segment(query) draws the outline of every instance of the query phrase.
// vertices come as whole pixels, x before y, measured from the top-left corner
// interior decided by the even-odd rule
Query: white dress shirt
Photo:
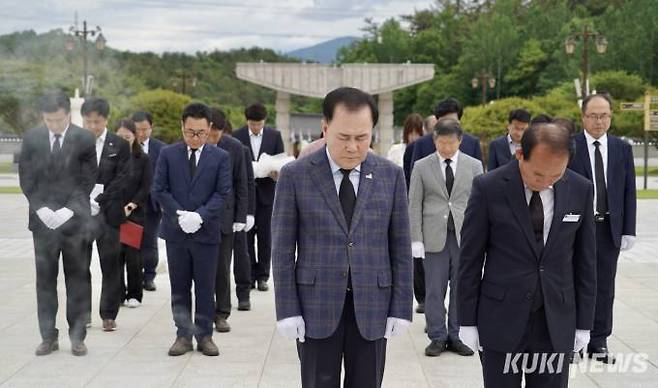
[[[55,135],[52,131],[48,130],[49,135],[49,139],[51,152],[52,152],[55,141]],[[68,130],[69,126],[67,125],[66,129],[61,133],[61,136],[59,140],[60,142],[60,150],[62,146],[63,148],[64,139]]]
[[[198,166],[200,159],[201,154],[204,147],[204,145],[203,145],[197,149],[195,154],[196,158],[196,165]],[[190,159],[192,154],[192,150],[191,147],[187,146],[188,156],[188,162]]]
[[[142,144],[141,142],[141,147],[143,152],[148,155],[149,151],[149,144],[150,138],[147,138]]]
[[[595,163],[595,150],[596,148],[593,143],[598,140],[600,144],[599,147],[603,162],[604,176],[604,180],[607,188],[607,165],[608,159],[607,157],[608,149],[607,133],[602,135],[600,138],[596,139],[593,137],[585,130],[584,133],[587,145],[589,156],[592,175],[592,181],[596,186]],[[594,201],[593,205],[594,213],[596,213],[597,199],[596,188],[594,191]]]
[[[459,156],[459,150],[457,150],[455,154],[451,157],[450,156],[451,161],[450,165],[453,172],[453,176],[456,177],[457,161],[457,160]],[[446,171],[447,163],[444,161],[448,158],[443,158],[440,153],[439,154],[437,150],[437,154],[440,160],[441,170],[445,181],[446,177]]]
[[[510,135],[508,133],[507,138],[508,144],[510,152],[512,155],[513,157],[516,153],[517,149],[521,149],[521,145],[519,143],[515,143],[512,139]]]
[[[335,163],[331,156],[328,148],[325,148],[334,180],[335,185],[337,194],[339,194],[340,186],[341,182],[343,178],[343,173],[340,171],[341,167]],[[361,164],[359,164],[350,172],[349,178],[354,188],[355,196],[359,195],[358,194],[358,190],[360,179],[360,172]]]
[[[258,133],[260,134],[255,134],[249,129],[248,128],[250,139],[251,149],[255,160],[258,160],[263,137],[264,128]]]
[[[546,189],[539,192],[540,197],[543,205],[544,221],[543,236],[544,244],[546,244],[550,230],[554,214],[554,190],[553,186]],[[528,207],[532,196],[532,190],[524,184],[526,202]]]
[[[100,163],[100,159],[101,159],[102,152],[107,134],[107,128],[105,128],[102,133],[96,140],[96,151],[97,167]]]

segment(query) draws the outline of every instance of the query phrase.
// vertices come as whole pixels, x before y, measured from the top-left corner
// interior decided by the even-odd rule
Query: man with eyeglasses
[[[611,334],[616,269],[620,251],[631,249],[635,242],[636,226],[636,190],[634,160],[631,146],[619,138],[608,134],[612,117],[612,100],[607,94],[595,94],[586,97],[582,104],[582,120],[584,131],[575,136],[576,154],[569,164],[569,168],[591,180],[594,184],[594,215],[596,226],[597,286],[595,318],[590,340],[587,350],[590,357],[607,364],[615,364],[615,358],[608,352],[607,339]]]
[[[215,281],[220,239],[220,224],[226,200],[232,189],[230,155],[218,147],[205,146],[212,124],[211,111],[205,104],[193,103],[184,108],[181,123],[184,142],[180,142],[162,149],[157,165],[152,195],[163,208],[163,218],[160,235],[166,242],[173,317],[177,330],[177,337],[168,354],[172,356],[179,356],[193,350],[192,337],[196,337],[198,350],[207,356],[216,356],[220,353],[212,338],[213,330]],[[195,310],[194,321],[192,317],[192,301],[191,288],[194,282]]]

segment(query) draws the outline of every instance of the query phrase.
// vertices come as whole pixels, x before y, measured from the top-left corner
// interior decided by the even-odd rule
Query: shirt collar
[[[521,144],[519,143],[515,143],[512,139],[510,134],[508,132],[507,137],[508,144],[516,145],[514,146]]]
[[[63,140],[69,128],[70,125],[71,124],[67,125],[63,132],[61,134],[61,140]],[[49,130],[48,129],[50,139],[54,139],[54,138],[56,134]]]
[[[197,154],[196,152],[197,157],[200,155],[204,147],[204,145],[202,145],[198,148],[197,149]],[[192,147],[187,146],[188,155],[189,154],[190,154],[192,149],[190,148]]]
[[[325,147],[325,151],[328,158],[332,174],[336,174],[341,168],[332,158],[328,149],[328,147]],[[361,164],[359,164],[352,170],[354,170],[360,173]]]
[[[264,130],[266,128],[262,128],[259,133],[260,134],[254,134],[252,130],[251,132],[251,129],[248,128],[248,129],[250,136],[250,137],[254,137],[259,138],[263,136]]]
[[[604,133],[600,138],[596,139],[592,136],[585,130],[583,132],[585,136],[588,145],[592,145],[594,141],[599,141],[599,142],[603,147],[607,146],[607,133]]]
[[[97,142],[104,143],[107,135],[107,128],[105,128],[100,136],[97,138]]]
[[[457,162],[456,161],[459,156],[460,151],[458,150],[457,150],[454,155],[450,158],[453,165]],[[447,158],[443,158],[439,152],[437,151],[436,151],[441,163],[444,163]]]
[[[151,138],[147,138],[142,144],[142,146],[147,147],[148,147],[150,139]]]
[[[554,190],[554,186],[552,185],[548,187],[548,188],[541,191],[539,193],[547,191],[552,192]],[[525,190],[531,192],[531,194],[533,190],[529,187],[527,186],[525,182],[523,182],[524,188]]]

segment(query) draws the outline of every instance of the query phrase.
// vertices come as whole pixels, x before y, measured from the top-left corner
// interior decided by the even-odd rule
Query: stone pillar
[[[85,100],[85,99],[80,97],[79,93],[79,89],[75,88],[75,96],[70,98],[71,106],[71,122],[79,127],[83,127],[83,122],[81,114],[81,108]]]
[[[389,149],[393,143],[394,130],[393,125],[393,92],[387,92],[379,95],[378,98],[379,120],[377,125],[379,132],[379,142],[375,149],[380,156],[386,156]]]
[[[281,133],[283,139],[285,151],[291,154],[292,152],[292,145],[290,141],[290,94],[286,92],[277,91],[275,104],[276,116],[276,121],[275,123],[276,127]]]

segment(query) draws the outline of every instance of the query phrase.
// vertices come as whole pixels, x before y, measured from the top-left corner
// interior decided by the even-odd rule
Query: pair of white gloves
[[[47,207],[42,207],[35,212],[39,218],[45,226],[52,230],[56,230],[70,219],[72,218],[74,214],[73,211],[65,207],[61,208],[56,211],[54,211]]]
[[[176,212],[178,216],[178,222],[181,228],[185,233],[189,234],[197,232],[201,227],[203,220],[199,214],[195,212],[191,212],[182,210],[179,210]]]
[[[295,316],[283,319],[277,322],[277,330],[279,334],[291,340],[297,339],[300,343],[305,341],[305,323],[302,316]],[[402,319],[393,317],[388,317],[387,320],[384,338],[389,339],[399,335],[406,331],[406,330],[412,322]]]
[[[479,334],[476,326],[461,326],[459,332],[459,337],[462,342],[474,351],[476,350],[482,351],[483,349],[479,341]],[[573,352],[580,352],[590,341],[590,330],[581,330],[577,329],[575,334],[574,347]]]
[[[243,232],[241,231],[247,232],[252,229],[255,223],[255,217],[252,215],[247,215],[246,222],[247,223],[233,223],[233,232]]]

